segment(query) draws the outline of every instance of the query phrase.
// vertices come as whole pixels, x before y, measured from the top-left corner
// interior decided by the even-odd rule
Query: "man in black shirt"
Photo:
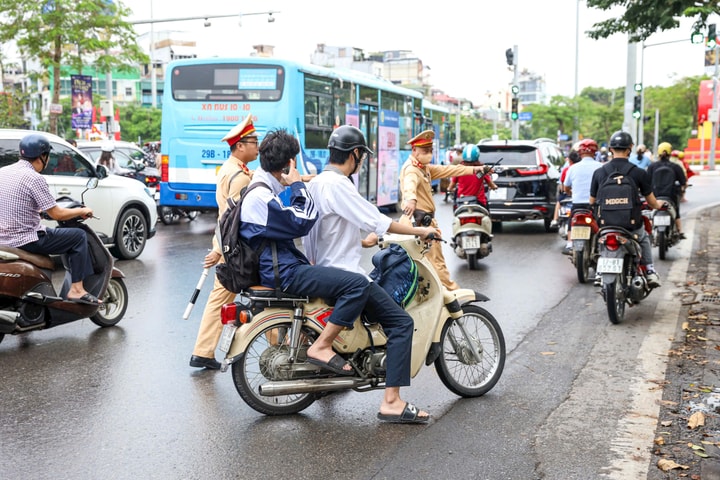
[[[628,157],[632,151],[633,143],[631,135],[622,131],[618,131],[611,136],[609,146],[613,159],[594,172],[590,189],[590,205],[595,204],[599,187],[610,174],[618,170],[625,171],[629,162]],[[657,288],[661,286],[659,278],[654,268],[652,257],[652,245],[651,240],[644,228],[644,222],[641,216],[635,219],[635,224],[641,226],[632,232],[636,237],[641,246],[642,256],[640,263],[645,269],[647,281],[650,288]],[[655,209],[660,209],[662,206],[653,195],[651,178],[643,168],[631,168],[628,174],[638,187],[639,193],[643,195],[650,206]]]

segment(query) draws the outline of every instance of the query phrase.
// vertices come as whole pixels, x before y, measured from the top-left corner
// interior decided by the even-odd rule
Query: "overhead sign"
[[[533,117],[533,116],[532,112],[520,112],[518,118],[521,121],[531,121]]]

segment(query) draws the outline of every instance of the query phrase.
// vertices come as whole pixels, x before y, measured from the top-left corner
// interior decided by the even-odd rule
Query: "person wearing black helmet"
[[[40,174],[47,165],[52,147],[44,134],[32,133],[22,138],[19,145],[21,160],[0,169],[0,203],[3,207],[0,211],[0,244],[39,254],[66,254],[72,282],[66,298],[77,303],[97,305],[100,301],[85,290],[82,280],[93,273],[85,232],[78,228],[48,228],[41,224],[40,212],[44,212],[54,220],[69,220],[76,217],[91,218],[93,211],[87,207],[69,209],[58,206],[50,191],[46,179]]]
[[[643,195],[650,206],[655,209],[659,209],[663,207],[653,194],[651,178],[644,169],[640,168],[629,162],[628,158],[632,151],[633,143],[631,135],[623,131],[617,131],[610,137],[609,148],[612,154],[612,159],[594,172],[591,182],[590,193],[590,204],[594,205],[597,199],[599,187],[609,175],[615,172],[626,172],[638,187],[639,193]],[[657,288],[661,286],[660,280],[654,268],[652,257],[652,247],[651,240],[644,227],[644,222],[642,218],[636,218],[636,224],[641,226],[632,232],[636,237],[641,246],[641,264],[645,269],[649,288]]]
[[[379,237],[387,232],[419,236],[425,238],[432,233],[438,235],[438,231],[431,227],[415,227],[398,223],[380,212],[376,207],[361,196],[349,176],[357,172],[367,156],[374,154],[368,147],[363,133],[355,126],[339,126],[332,134],[328,143],[329,155],[328,163],[323,172],[308,183],[308,190],[314,201],[318,212],[318,221],[303,240],[304,250],[309,260],[316,265],[337,268],[351,272],[367,275],[360,265],[362,257],[362,248],[376,245]],[[383,401],[378,412],[384,416],[401,415],[406,408],[417,412],[416,421],[426,421],[429,415],[412,407],[400,398],[400,387],[410,385],[410,368],[413,319],[392,298],[385,290],[374,282],[370,282],[369,293],[364,311],[368,317],[381,324],[388,337],[387,371]],[[332,353],[331,340],[324,348],[322,355],[328,356]],[[319,342],[315,342],[308,351],[308,355],[314,354]]]

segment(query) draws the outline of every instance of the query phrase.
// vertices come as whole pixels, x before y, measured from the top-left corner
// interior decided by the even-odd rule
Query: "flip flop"
[[[414,405],[408,402],[400,415],[383,414],[378,411],[377,417],[378,419],[386,422],[395,423],[418,424],[423,424],[428,423],[430,419],[430,415],[425,416],[423,417],[419,416],[420,410]]]
[[[90,293],[85,293],[82,297],[76,298],[68,298],[68,301],[75,303],[88,305],[92,305],[97,306],[103,303]]]
[[[349,376],[353,376],[355,374],[354,370],[346,370],[342,368],[346,365],[350,365],[340,355],[336,354],[328,362],[324,362],[320,360],[308,357],[307,359],[308,363],[319,366],[323,369],[330,371],[339,375]]]

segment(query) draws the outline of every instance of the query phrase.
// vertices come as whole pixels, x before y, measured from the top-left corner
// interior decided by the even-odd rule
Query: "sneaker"
[[[573,252],[572,246],[565,246],[562,251],[562,254],[570,256],[574,253]]]
[[[653,288],[657,288],[661,287],[661,283],[659,277],[655,271],[649,271],[647,272],[646,273],[646,278],[648,286],[648,287]]]
[[[602,278],[601,274],[596,274],[594,281],[594,286],[599,287],[603,286],[602,285]]]

